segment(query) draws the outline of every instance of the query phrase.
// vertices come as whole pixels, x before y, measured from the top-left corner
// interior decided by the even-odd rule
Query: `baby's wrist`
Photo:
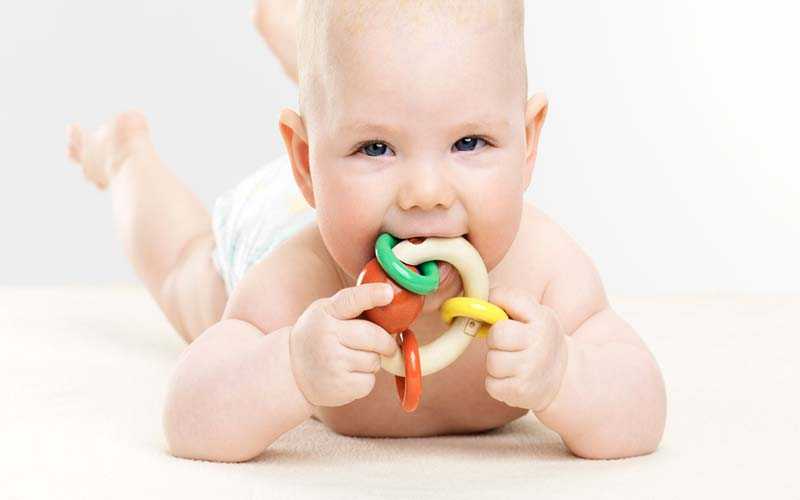
[[[575,368],[572,364],[577,363],[578,356],[575,355],[575,341],[569,335],[563,335],[563,343],[559,353],[559,360],[554,370],[558,373],[553,382],[553,387],[549,398],[547,398],[539,408],[532,410],[539,416],[546,412],[549,414],[556,413],[561,401],[564,399],[564,393],[567,392],[567,378],[571,368]]]
[[[299,384],[293,361],[291,336],[292,334],[293,326],[284,328],[282,333],[286,337],[285,348],[284,353],[285,351],[288,366],[289,376],[291,379],[291,383],[294,390],[295,397],[298,406],[302,408],[306,416],[305,419],[309,418],[313,415],[314,405],[309,402],[305,396]]]

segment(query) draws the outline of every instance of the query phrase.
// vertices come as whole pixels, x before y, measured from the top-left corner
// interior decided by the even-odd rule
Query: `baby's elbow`
[[[163,409],[162,424],[168,452],[175,457],[220,462],[243,462],[251,460],[261,454],[267,446],[248,430],[248,426],[233,415],[220,413],[218,406],[211,395],[214,391],[206,385],[201,388],[182,379],[180,368],[171,382]]]
[[[165,407],[163,418],[163,424],[168,453],[178,458],[234,463],[250,461],[264,452],[265,446],[257,445],[254,440],[242,435],[234,435],[237,433],[215,432],[205,429],[206,425],[185,412],[168,403]]]
[[[226,450],[200,449],[196,446],[187,445],[177,442],[169,442],[168,438],[168,452],[174,457],[179,458],[217,462],[230,463],[236,463],[247,462],[259,456],[263,451],[253,452],[249,450]]]
[[[236,463],[247,462],[259,456],[264,450],[253,450],[246,447],[242,448],[234,448],[229,446],[219,449],[213,447],[203,446],[196,442],[188,442],[176,440],[172,440],[167,436],[168,446],[167,451],[174,457],[179,458],[217,462],[230,463]]]
[[[650,454],[658,448],[663,436],[666,420],[666,407],[663,395],[659,394],[651,401],[633,415],[627,411],[625,416],[601,423],[582,435],[564,441],[570,451],[578,457],[590,459],[613,459],[626,458]]]
[[[632,443],[623,440],[601,439],[589,439],[581,441],[571,442],[564,441],[570,452],[578,457],[588,459],[616,459],[627,458],[645,455],[652,453],[656,450],[660,442],[660,435],[656,438],[644,438]]]
[[[623,425],[607,425],[574,439],[564,439],[565,443],[571,452],[578,457],[590,459],[613,459],[626,458],[645,455],[652,453],[657,449],[661,441],[665,425],[665,414],[661,408],[656,408],[646,416],[646,412],[642,412],[643,419],[636,422],[627,422]]]

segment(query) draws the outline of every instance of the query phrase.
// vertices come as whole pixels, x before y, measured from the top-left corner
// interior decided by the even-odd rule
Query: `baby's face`
[[[526,155],[526,101],[523,70],[509,70],[509,38],[493,29],[477,33],[474,26],[450,26],[448,34],[426,29],[410,35],[389,29],[360,34],[357,41],[344,43],[344,38],[330,40],[331,50],[339,58],[319,86],[323,105],[317,115],[306,119],[311,177],[319,227],[328,250],[344,271],[353,278],[373,255],[374,240],[384,231],[403,239],[419,236],[465,237],[476,247],[490,270],[501,260],[515,238],[520,221],[523,198],[532,165]]]

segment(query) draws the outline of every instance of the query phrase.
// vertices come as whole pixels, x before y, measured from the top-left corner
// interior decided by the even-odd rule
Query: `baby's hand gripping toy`
[[[398,239],[385,232],[377,238],[375,245],[376,258],[369,261],[357,278],[357,284],[375,282],[389,282],[395,291],[391,304],[366,311],[364,317],[380,326],[393,335],[399,334],[400,350],[391,357],[381,357],[382,368],[396,375],[397,390],[404,410],[410,413],[417,408],[421,395],[422,376],[437,372],[455,361],[466,349],[475,336],[486,336],[490,325],[509,317],[502,309],[488,301],[489,284],[487,271],[480,255],[464,238],[428,238],[419,243],[404,241],[398,243]],[[419,347],[414,334],[409,328],[423,309],[424,295],[434,294],[439,285],[438,260],[450,263],[460,274],[465,295],[446,300],[440,309],[443,321],[451,325],[444,333],[431,343]]]

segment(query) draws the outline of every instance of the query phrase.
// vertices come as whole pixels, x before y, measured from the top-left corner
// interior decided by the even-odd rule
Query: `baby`
[[[554,221],[522,197],[532,181],[537,148],[549,103],[543,94],[528,95],[524,45],[522,0],[308,0],[296,6],[297,33],[260,3],[254,20],[291,75],[297,70],[300,106],[280,112],[279,127],[288,154],[219,199],[212,215],[163,165],[151,143],[144,117],[128,111],[91,135],[72,125],[69,130],[69,154],[99,188],[110,188],[119,235],[136,271],[173,326],[189,344],[176,366],[165,405],[164,424],[169,451],[175,456],[221,461],[246,461],[259,455],[278,437],[312,417],[344,435],[397,437],[471,433],[497,428],[532,411],[542,423],[560,435],[572,454],[590,458],[626,457],[652,452],[660,442],[665,422],[665,390],[658,365],[634,330],[611,309],[594,263]],[[418,410],[406,414],[398,401],[394,375],[380,368],[380,356],[393,356],[399,345],[378,325],[359,318],[364,311],[391,302],[392,287],[378,283],[355,285],[357,275],[374,254],[374,239],[385,231],[399,238],[463,236],[481,255],[490,274],[490,301],[503,308],[511,318],[493,324],[486,339],[476,339],[452,365],[423,379],[424,392]],[[447,329],[437,312],[443,301],[462,292],[458,271],[441,263],[441,283],[411,327],[423,346]],[[313,210],[293,201],[286,178]]]

